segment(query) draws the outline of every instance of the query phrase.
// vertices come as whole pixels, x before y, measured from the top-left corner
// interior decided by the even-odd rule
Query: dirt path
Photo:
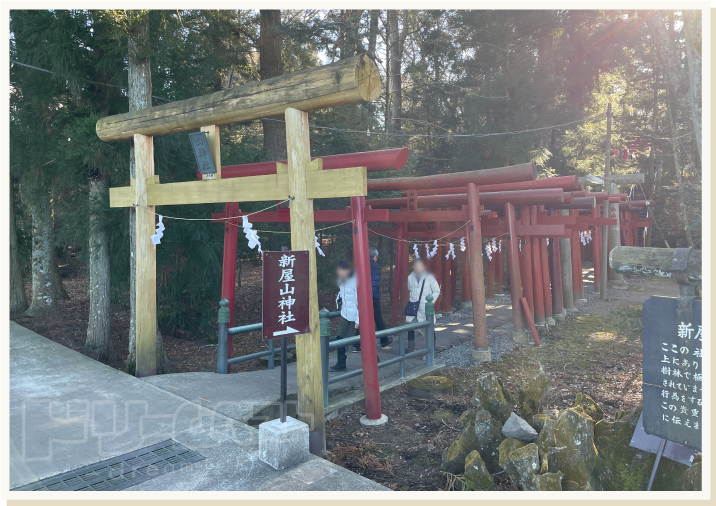
[[[617,410],[629,409],[641,402],[642,357],[641,348],[641,304],[652,295],[676,296],[679,290],[670,280],[634,278],[628,280],[629,290],[609,290],[607,300],[603,301],[591,289],[590,282],[586,287],[588,302],[580,305],[580,311],[555,328],[540,329],[541,346],[520,346],[505,354],[501,360],[469,367],[444,370],[441,374],[451,379],[456,387],[453,396],[430,400],[416,399],[408,396],[407,385],[381,394],[382,409],[389,419],[387,426],[365,429],[359,424],[360,408],[332,420],[327,425],[328,459],[351,470],[396,490],[446,490],[448,477],[442,472],[441,455],[459,433],[458,417],[466,410],[474,408],[471,398],[475,379],[486,372],[494,371],[507,389],[515,393],[517,387],[542,369],[553,381],[553,388],[544,401],[543,412],[572,407],[577,392],[587,393],[604,408],[608,419],[612,420]],[[494,476],[497,490],[513,490],[505,473]]]

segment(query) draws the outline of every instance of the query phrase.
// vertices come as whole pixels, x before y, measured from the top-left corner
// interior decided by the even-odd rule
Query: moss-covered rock
[[[581,406],[585,413],[596,422],[600,421],[604,418],[605,414],[601,407],[589,396],[581,393],[577,393],[574,404],[574,407]]]
[[[458,425],[463,428],[469,424],[474,422],[476,414],[476,411],[472,410],[467,410],[461,414],[457,421]]]
[[[533,421],[532,425],[538,433],[541,433],[547,421],[552,420],[550,416],[546,414],[537,414],[533,416]]]
[[[544,460],[547,452],[552,448],[557,446],[554,434],[557,424],[557,420],[549,417],[544,420],[543,426],[534,442],[538,446],[542,459]]]
[[[547,473],[539,475],[532,475],[528,481],[523,484],[523,489],[527,491],[562,491],[562,482],[563,474],[559,472],[557,473]]]
[[[503,470],[499,465],[499,446],[503,439],[501,422],[485,410],[480,410],[475,415],[472,422],[473,430],[477,443],[477,450],[490,472],[495,473]]]
[[[628,412],[622,412],[616,422],[599,421],[594,428],[594,436],[595,442],[600,452],[608,462],[611,469],[610,479],[605,485],[605,489],[631,491],[646,490],[651,472],[655,461],[655,455],[629,446],[632,437],[642,410],[641,405]],[[652,489],[657,490],[687,491],[696,490],[701,490],[701,464],[699,460],[690,467],[662,457],[659,464]]]
[[[537,376],[531,379],[524,384],[520,386],[518,394],[518,403],[522,417],[526,421],[537,430],[534,424],[534,416],[539,414],[542,404],[543,399],[551,387],[552,383],[550,379],[544,373],[540,372]]]
[[[464,477],[468,483],[468,487],[472,490],[492,490],[494,487],[494,481],[488,469],[479,452],[474,450],[466,457],[464,467],[465,465]]]
[[[495,373],[488,373],[478,378],[476,391],[473,397],[473,400],[478,409],[483,409],[489,412],[501,422],[504,423],[509,417],[515,402],[511,395],[507,392],[494,374]]]
[[[605,490],[604,485],[610,482],[610,470],[607,466],[605,460],[600,456],[594,443],[593,428],[593,420],[578,410],[571,408],[561,413],[554,431],[555,446],[562,448],[549,456],[549,468],[551,472],[560,471],[564,474],[565,480],[575,482],[580,489],[599,490]]]
[[[443,466],[446,471],[455,474],[461,474],[464,470],[465,459],[469,453],[479,448],[479,442],[475,433],[475,416],[468,416],[464,427],[455,440],[448,448],[443,456]]]
[[[500,447],[500,463],[509,476],[512,484],[520,489],[527,490],[529,489],[532,476],[538,475],[540,469],[538,448],[534,443],[526,444],[519,442],[525,446],[518,447],[513,443],[506,445],[503,444],[511,439],[506,439]]]
[[[420,398],[430,398],[442,395],[452,395],[454,390],[453,382],[447,378],[439,376],[426,376],[419,378],[415,378],[409,381],[409,392],[410,396]]]
[[[464,472],[465,459],[470,452],[466,450],[460,439],[456,439],[448,448],[443,455],[442,459],[443,461],[443,469],[448,472],[454,474],[460,474]]]
[[[503,440],[499,447],[499,464],[503,469],[511,453],[516,449],[526,446],[526,444],[514,439],[508,438]]]

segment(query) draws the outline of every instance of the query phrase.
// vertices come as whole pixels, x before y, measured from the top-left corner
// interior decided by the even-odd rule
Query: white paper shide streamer
[[[485,247],[485,251],[489,261],[493,260],[492,259],[492,247],[490,243],[488,243]]]
[[[454,260],[456,257],[453,243],[449,243],[449,249],[445,257],[447,260],[451,255]]]
[[[467,247],[467,246],[465,243],[465,237],[462,237],[460,240],[460,249],[462,252],[466,251]]]
[[[248,220],[248,216],[242,216],[243,222],[243,230],[246,236],[248,243],[249,248],[253,249],[258,246],[258,252],[262,254],[261,244],[257,235],[256,231],[252,230],[252,224]]]
[[[320,244],[317,236],[314,236],[315,242],[315,246],[318,253],[319,254],[323,257],[325,257],[325,255],[320,246]]]
[[[420,254],[419,256],[418,248],[417,244],[413,244],[413,249],[415,254],[415,258],[418,259],[420,259]]]
[[[430,258],[431,258],[436,255],[437,251],[439,246],[437,240],[434,240],[433,248],[430,253]]]
[[[158,245],[160,244],[160,240],[163,236],[163,232],[165,229],[165,227],[162,221],[163,217],[162,215],[159,215],[159,220],[157,226],[156,224],[156,229],[155,234],[151,236],[151,240],[154,245]]]

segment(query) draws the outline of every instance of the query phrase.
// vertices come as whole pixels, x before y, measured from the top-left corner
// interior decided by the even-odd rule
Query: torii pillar
[[[470,281],[472,297],[474,344],[472,352],[472,358],[477,361],[491,361],[491,352],[488,341],[486,321],[485,296],[482,256],[482,239],[480,221],[480,199],[478,186],[473,183],[468,183],[467,188],[468,216],[469,222],[467,226],[468,244],[470,263]]]

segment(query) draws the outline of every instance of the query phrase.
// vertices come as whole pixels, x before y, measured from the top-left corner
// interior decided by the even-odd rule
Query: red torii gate
[[[486,192],[482,194],[483,186],[473,188],[476,194],[473,198],[469,193],[456,193],[449,195],[414,195],[413,191],[406,192],[406,197],[400,198],[377,199],[366,201],[374,208],[406,208],[410,206],[417,210],[392,212],[388,221],[397,222],[466,221],[471,218],[469,214],[471,199],[477,197],[481,204],[488,206],[504,206],[512,211],[512,220],[508,211],[506,220],[499,220],[494,213],[483,212],[480,225],[481,236],[492,237],[508,235],[508,259],[510,266],[511,293],[513,302],[513,315],[516,337],[524,335],[526,327],[520,302],[522,295],[519,261],[517,251],[517,236],[529,234],[535,237],[535,247],[540,248],[539,239],[549,237],[559,237],[565,234],[564,225],[530,223],[529,213],[525,213],[527,222],[515,223],[513,202],[520,204],[524,210],[531,204],[536,208],[536,204],[553,203],[557,205],[572,200],[572,196],[564,193],[561,188],[549,188],[553,183],[539,183],[544,188],[535,190]],[[468,232],[470,260],[470,285],[473,301],[473,320],[478,319],[481,313],[484,322],[484,282],[482,278],[482,241],[471,240]],[[397,227],[383,227],[378,233],[400,238],[441,238],[452,239],[466,236],[465,232],[460,229],[451,233],[455,226],[447,223],[430,230],[408,230],[401,224]],[[483,340],[476,330],[475,337],[475,351],[487,351],[486,334]],[[462,206],[462,210],[438,211],[418,211],[417,208],[449,207]],[[535,267],[541,282],[543,261],[536,255]],[[477,330],[486,324],[473,321],[474,326]],[[398,254],[399,261],[405,265],[403,255]],[[488,280],[491,284],[495,280],[488,272]],[[394,300],[393,312],[395,316],[397,305]],[[531,294],[532,286],[524,291]],[[526,341],[526,336],[515,340]],[[576,178],[571,178],[572,183],[576,184]],[[464,203],[468,204],[468,211],[464,207]],[[467,277],[464,269],[463,280]],[[542,291],[543,287],[541,283],[538,288]],[[549,282],[546,289],[549,295]],[[531,267],[525,271],[531,273]],[[398,268],[399,274],[404,269]],[[463,190],[457,186],[456,191]],[[430,190],[424,193],[434,193]]]
[[[229,300],[230,316],[229,327],[234,326],[235,294],[238,233],[242,214],[238,202],[226,203],[223,212],[212,213],[213,221],[224,223],[224,242],[221,297]],[[407,161],[410,152],[406,147],[379,151],[334,155],[322,157],[323,170],[331,170],[356,166],[365,166],[369,172],[401,169]],[[283,162],[262,162],[249,164],[225,166],[221,168],[222,178],[230,178],[276,174],[278,169],[276,165]],[[350,209],[343,211],[314,211],[314,221],[323,223],[349,221],[353,219]],[[288,222],[291,218],[287,208],[278,211],[258,213],[251,219],[255,222]],[[228,335],[227,357],[232,358],[233,335]],[[383,216],[368,211],[365,217],[379,221]],[[201,175],[197,170],[197,175],[200,180]],[[365,248],[368,247],[366,238]]]

